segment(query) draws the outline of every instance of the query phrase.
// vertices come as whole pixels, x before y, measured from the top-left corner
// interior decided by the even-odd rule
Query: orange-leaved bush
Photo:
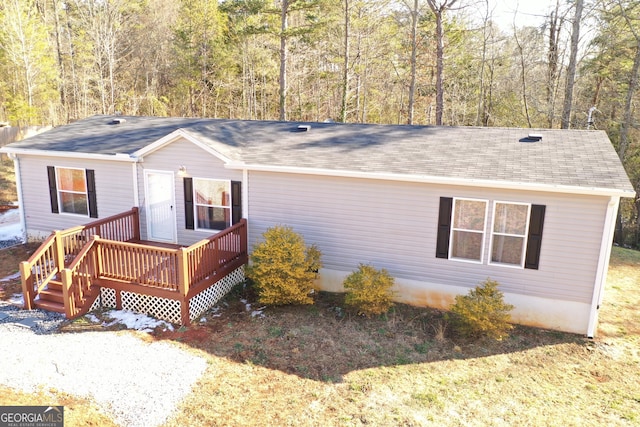
[[[263,240],[254,247],[250,258],[251,262],[246,269],[246,276],[253,282],[257,289],[259,302],[263,304],[274,305],[299,304],[313,304],[314,281],[321,266],[321,251],[314,245],[306,246],[303,237],[288,226],[275,226],[263,232]]]
[[[450,307],[452,324],[461,335],[468,337],[475,337],[486,336],[496,339],[503,339],[512,328],[510,311],[515,307],[504,302],[504,296],[498,288],[498,282],[488,279],[470,290],[468,294],[456,296],[454,304]]]
[[[386,313],[393,304],[393,293],[392,288],[395,282],[394,278],[390,275],[386,269],[377,270],[373,266],[365,264],[360,264],[358,270],[353,272],[345,278],[343,285],[346,291],[345,300],[345,304],[356,309],[358,313],[367,316],[377,315]]]

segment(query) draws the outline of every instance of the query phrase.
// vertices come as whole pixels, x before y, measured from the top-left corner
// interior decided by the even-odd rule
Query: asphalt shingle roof
[[[605,189],[633,193],[633,188],[605,131],[537,129],[387,125],[226,120],[220,119],[174,118],[118,116],[124,123],[113,124],[114,116],[94,116],[46,132],[7,146],[5,150],[35,150],[112,155],[118,153],[131,155],[179,128],[234,162],[263,167],[291,167],[321,169],[333,171],[416,176]],[[526,140],[529,133],[542,134],[542,140],[535,142]],[[298,130],[299,125],[310,125],[309,131]]]

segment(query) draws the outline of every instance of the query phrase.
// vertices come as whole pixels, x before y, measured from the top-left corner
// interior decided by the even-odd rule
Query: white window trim
[[[90,217],[89,201],[88,186],[86,172],[86,168],[70,167],[55,166],[56,180],[56,194],[58,205],[58,215],[66,215],[78,217]],[[85,192],[61,190],[59,170],[79,170],[83,172],[83,177],[85,184]],[[82,214],[70,212],[63,212],[63,205],[61,197],[61,193],[78,194],[84,194],[86,197],[86,206],[87,214]]]
[[[221,231],[224,229],[218,229],[200,228],[198,225],[198,214],[197,210],[198,206],[204,206],[208,207],[228,209],[229,213],[230,222],[231,224],[233,212],[232,210],[233,202],[232,197],[231,180],[220,179],[212,178],[205,178],[193,177],[193,195],[194,225],[194,231],[200,231],[209,233],[213,231]],[[217,205],[210,205],[198,204],[196,200],[196,180],[205,181],[211,181],[224,182],[228,185],[229,191],[229,206]]]
[[[484,264],[485,240],[486,236],[488,211],[490,201],[487,199],[465,198],[460,198],[454,197],[451,214],[452,215],[449,239],[449,251],[448,258],[451,260],[468,263],[477,264]],[[457,201],[468,201],[481,202],[485,203],[484,221],[482,231],[455,228],[454,224],[455,222],[455,212]],[[461,231],[482,234],[480,260],[474,260],[465,258],[453,257],[453,251],[454,247],[453,240],[454,231]]]
[[[497,200],[493,202],[493,215],[491,223],[489,252],[488,263],[489,265],[503,267],[507,268],[524,269],[528,239],[532,204],[528,203]],[[523,205],[527,207],[527,214],[524,235],[520,235],[507,233],[494,233],[495,225],[497,204]],[[523,243],[520,263],[519,265],[506,263],[492,262],[493,245],[494,235],[513,237],[523,237]]]

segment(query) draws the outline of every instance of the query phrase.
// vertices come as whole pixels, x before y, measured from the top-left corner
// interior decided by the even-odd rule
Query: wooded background
[[[638,129],[637,92],[640,69],[640,3],[636,0],[556,0],[537,26],[495,25],[493,0],[150,0],[0,0],[0,120],[16,126],[62,124],[95,114],[179,116],[374,123],[597,129],[606,129],[634,185],[640,194],[640,133]],[[639,199],[623,201],[616,242],[640,249]]]

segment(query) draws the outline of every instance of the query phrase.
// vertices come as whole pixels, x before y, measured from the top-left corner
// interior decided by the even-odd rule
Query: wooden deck
[[[194,297],[199,310],[225,291],[209,288],[217,286],[227,288],[231,285],[225,279],[228,275],[241,269],[248,261],[246,223],[244,219],[227,229],[187,247],[140,240],[138,209],[133,210],[82,226],[52,233],[28,261],[21,263],[22,282],[25,308],[41,308],[64,313],[69,319],[85,314],[95,305],[98,298],[108,299],[115,308],[123,308],[125,299],[134,307],[141,307],[155,315],[167,311],[166,306],[179,307],[179,317],[172,313],[169,320],[189,324],[197,310],[190,306]],[[153,305],[163,306],[157,311]]]

